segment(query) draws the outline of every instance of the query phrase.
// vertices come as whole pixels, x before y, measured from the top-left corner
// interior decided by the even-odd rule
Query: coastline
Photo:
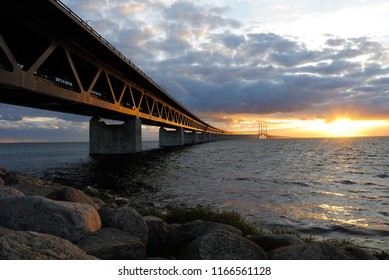
[[[0,253],[1,259],[168,259],[238,259],[307,260],[334,259],[361,260],[388,259],[386,252],[374,252],[342,242],[328,241],[303,240],[297,236],[284,232],[272,233],[257,231],[250,232],[240,226],[236,227],[222,222],[227,220],[226,215],[233,216],[233,220],[239,220],[247,226],[247,222],[238,213],[219,213],[200,207],[209,216],[220,215],[220,220],[200,220],[195,216],[180,223],[165,220],[167,212],[152,210],[142,215],[143,209],[137,209],[130,206],[129,199],[114,196],[89,187],[82,190],[26,175],[19,172],[0,168]],[[51,247],[56,253],[41,252],[42,244]],[[165,213],[162,218],[158,213]]]

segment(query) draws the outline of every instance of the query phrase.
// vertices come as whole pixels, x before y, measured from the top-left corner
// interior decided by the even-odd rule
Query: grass
[[[244,217],[236,211],[216,210],[209,207],[199,205],[193,208],[176,208],[169,210],[162,210],[154,208],[145,208],[138,211],[143,215],[141,216],[151,215],[159,217],[169,223],[177,223],[184,224],[192,221],[199,220],[207,221],[226,224],[237,228],[241,230],[244,236],[247,235],[262,235],[267,233],[253,224],[255,223],[250,222]],[[302,233],[287,227],[274,227],[270,229],[270,234],[292,234],[307,243],[316,242],[317,238],[309,234]],[[324,242],[334,243],[341,246],[352,245],[352,241],[348,239],[342,240],[328,239]],[[389,251],[376,251],[371,254],[379,260],[383,260],[389,257]]]
[[[89,187],[84,188],[82,191],[86,194],[92,197],[95,197],[103,200],[108,201],[110,197],[104,192],[98,189],[94,188],[87,186]]]
[[[244,235],[256,235],[261,234],[261,231],[256,228],[253,224],[246,220],[242,215],[235,211],[218,210],[212,209],[209,207],[199,205],[193,208],[177,208],[170,210],[161,210],[153,208],[148,208],[140,210],[142,215],[151,215],[159,217],[163,219],[168,223],[178,223],[182,224],[192,222],[190,221],[200,220],[213,222],[226,224],[237,228],[241,230]]]
[[[289,234],[293,235],[307,243],[316,241],[315,237],[314,237],[311,235],[302,233],[294,230],[287,227],[275,227],[271,229],[271,233],[274,234]]]

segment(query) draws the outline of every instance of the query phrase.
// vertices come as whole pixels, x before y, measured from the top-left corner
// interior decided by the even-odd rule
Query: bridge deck
[[[59,1],[53,0],[3,0],[0,9],[0,102],[52,110],[119,120],[126,120],[130,118],[139,118],[146,124],[170,127],[180,127],[191,130],[225,134],[226,132],[211,126],[202,120],[177,101],[83,21]]]

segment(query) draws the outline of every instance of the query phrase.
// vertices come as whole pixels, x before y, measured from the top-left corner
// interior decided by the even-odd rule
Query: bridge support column
[[[208,133],[204,132],[201,132],[198,136],[198,142],[207,142],[208,140]]]
[[[130,119],[119,125],[109,125],[97,118],[92,118],[90,121],[90,134],[89,151],[91,155],[116,154],[125,154],[138,152],[142,150],[141,123],[141,119]]]
[[[185,133],[184,129],[180,127],[174,130],[166,130],[165,128],[161,127],[159,131],[159,145],[160,147],[164,147],[181,146],[185,144]]]
[[[194,144],[198,143],[198,135],[196,131],[191,131],[193,132],[185,132],[184,137],[186,139],[184,139],[185,144]]]

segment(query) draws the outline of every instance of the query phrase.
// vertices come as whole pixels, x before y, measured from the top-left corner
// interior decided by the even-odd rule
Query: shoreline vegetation
[[[176,259],[197,260],[226,259],[247,260],[251,259],[290,260],[389,260],[389,253],[385,251],[377,251],[357,247],[349,242],[332,240],[319,241],[313,236],[301,234],[285,228],[276,228],[270,231],[265,231],[245,219],[239,212],[221,211],[200,205],[194,208],[177,207],[172,209],[160,209],[135,202],[130,198],[118,197],[102,190],[89,187],[82,189],[62,185],[0,167],[0,259],[16,260],[21,259],[33,260],[38,259],[76,260],[89,259],[113,260],[118,259]]]

